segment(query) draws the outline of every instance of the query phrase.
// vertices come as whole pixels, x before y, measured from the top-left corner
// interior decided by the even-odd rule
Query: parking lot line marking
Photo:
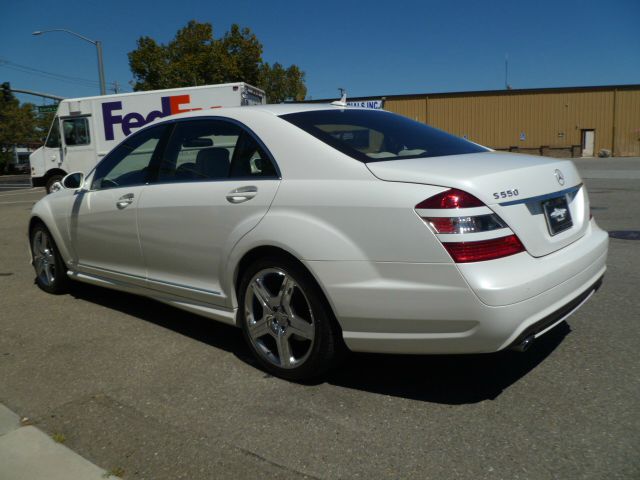
[[[30,189],[23,189],[19,191],[1,192],[0,193],[0,198],[18,195],[30,194],[39,193],[43,193],[43,191],[41,192],[39,188],[32,188]]]
[[[26,203],[33,204],[37,202],[34,200],[25,200],[23,201],[5,202],[0,202],[0,205],[5,205],[22,204]]]

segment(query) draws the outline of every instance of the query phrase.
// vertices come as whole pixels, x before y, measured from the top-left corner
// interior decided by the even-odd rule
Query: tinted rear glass
[[[487,149],[468,141],[402,116],[388,112],[368,110],[335,109],[288,114],[281,117],[338,150],[358,160],[366,163],[371,162],[475,153],[488,151]]]

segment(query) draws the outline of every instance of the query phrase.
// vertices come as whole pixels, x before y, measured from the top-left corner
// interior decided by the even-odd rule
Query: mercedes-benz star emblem
[[[565,184],[565,179],[563,173],[558,169],[556,169],[555,172],[555,176],[559,184],[562,186]]]

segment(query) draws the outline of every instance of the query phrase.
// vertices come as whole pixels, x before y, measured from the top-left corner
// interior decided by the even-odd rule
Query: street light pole
[[[106,86],[105,81],[103,61],[102,46],[102,42],[97,40],[93,40],[89,38],[70,30],[66,29],[49,29],[51,30],[37,31],[32,32],[32,35],[37,36],[45,33],[54,32],[65,32],[77,37],[94,45],[97,51],[98,65],[99,76],[100,92],[101,95],[106,95]]]
[[[104,70],[103,61],[102,42],[97,40],[95,44],[97,49],[98,65],[99,74],[100,90],[101,95],[106,95],[106,90]]]

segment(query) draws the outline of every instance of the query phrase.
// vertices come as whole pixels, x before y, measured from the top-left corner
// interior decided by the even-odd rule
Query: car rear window
[[[370,162],[454,155],[489,151],[488,149],[463,139],[402,116],[388,112],[371,110],[347,109],[335,109],[286,114],[281,117],[334,148],[362,162]]]

